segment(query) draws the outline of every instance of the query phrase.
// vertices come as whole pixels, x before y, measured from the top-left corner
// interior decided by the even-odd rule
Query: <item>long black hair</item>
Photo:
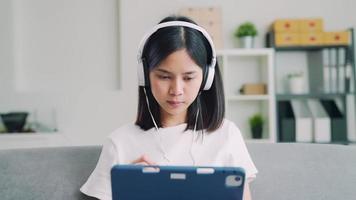
[[[179,50],[186,49],[187,53],[196,64],[202,68],[203,74],[203,80],[200,93],[188,108],[187,125],[187,129],[193,130],[194,128],[198,107],[199,113],[196,129],[211,132],[219,128],[223,121],[225,113],[225,101],[222,81],[218,63],[216,63],[213,84],[209,90],[203,90],[207,76],[207,69],[212,59],[212,52],[211,47],[208,41],[202,33],[192,28],[179,26],[163,27],[158,30],[149,37],[144,46],[142,54],[142,58],[145,74],[145,81],[147,86],[139,86],[139,94],[137,118],[135,124],[146,130],[154,127],[148,108],[145,97],[144,88],[145,87],[151,110],[158,126],[161,127],[160,114],[160,106],[153,96],[149,83],[149,72],[160,64],[166,58],[172,53]],[[189,18],[182,16],[170,16],[163,19],[160,23],[171,21],[183,21],[197,24]]]

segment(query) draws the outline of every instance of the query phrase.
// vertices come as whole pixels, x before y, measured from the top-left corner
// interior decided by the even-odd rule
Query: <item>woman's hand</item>
[[[157,165],[157,164],[150,160],[147,155],[142,155],[142,156],[135,160],[131,162],[131,164],[140,165]]]
[[[252,199],[249,185],[247,182],[244,187],[244,193],[243,191],[244,197],[243,195],[243,200],[251,200]]]

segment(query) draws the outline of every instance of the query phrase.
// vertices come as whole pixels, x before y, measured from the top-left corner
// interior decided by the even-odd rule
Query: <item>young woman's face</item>
[[[202,68],[197,65],[189,56],[185,49],[181,49],[171,54],[149,73],[151,88],[153,95],[160,106],[162,120],[166,117],[176,117],[179,119],[186,119],[187,111],[188,108],[195,99],[200,89],[203,77],[202,72]]]

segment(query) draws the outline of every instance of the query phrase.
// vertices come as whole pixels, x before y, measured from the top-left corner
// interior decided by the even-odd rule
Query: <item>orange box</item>
[[[275,46],[299,46],[301,45],[300,38],[300,34],[296,33],[275,33]]]
[[[348,31],[341,31],[339,32],[324,32],[323,35],[323,44],[326,45],[349,45],[350,43],[350,32]]]
[[[300,20],[294,19],[277,19],[273,24],[273,28],[274,32],[299,32],[300,30]]]
[[[323,33],[320,32],[316,33],[310,32],[308,33],[301,33],[300,36],[301,41],[301,45],[306,46],[312,46],[323,45]]]
[[[247,95],[260,94],[265,94],[267,93],[267,89],[265,88],[267,88],[266,84],[260,83],[256,84],[252,84],[248,83],[250,84],[243,84],[243,85],[240,91],[242,95],[243,94]]]
[[[323,19],[319,18],[314,18],[316,19],[301,19],[299,23],[300,27],[300,32],[322,32],[323,30]]]

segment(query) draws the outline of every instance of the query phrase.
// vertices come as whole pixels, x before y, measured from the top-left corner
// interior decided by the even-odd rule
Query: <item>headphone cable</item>
[[[162,139],[160,134],[159,133],[159,129],[151,111],[149,102],[147,94],[145,87],[143,87],[144,92],[146,101],[150,115],[155,127],[157,134],[159,138],[159,147],[164,159],[170,163],[170,159],[167,157],[166,152],[162,144]],[[192,150],[194,142],[194,139],[196,134],[196,130],[198,117],[200,113],[199,109],[198,107],[195,121],[194,130],[193,130],[189,153],[194,167],[196,164]],[[199,99],[200,93],[199,93],[197,102]]]

